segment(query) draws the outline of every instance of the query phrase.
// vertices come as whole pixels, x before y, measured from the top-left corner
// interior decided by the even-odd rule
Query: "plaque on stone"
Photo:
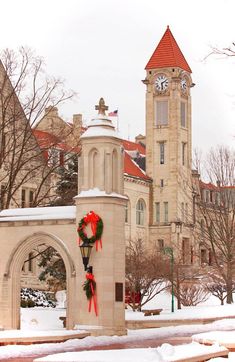
[[[118,302],[123,302],[123,283],[115,283],[115,301]]]

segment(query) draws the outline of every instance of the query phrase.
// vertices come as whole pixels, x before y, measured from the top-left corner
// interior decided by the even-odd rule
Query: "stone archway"
[[[5,269],[4,278],[8,285],[10,292],[9,300],[10,306],[10,328],[15,329],[20,329],[20,288],[21,270],[24,260],[32,249],[39,246],[44,243],[58,251],[64,262],[66,270],[67,288],[68,294],[67,307],[67,311],[66,315],[67,319],[67,329],[71,329],[73,326],[73,317],[72,311],[74,303],[72,296],[73,295],[72,291],[76,274],[75,266],[68,249],[64,242],[56,236],[52,234],[41,232],[37,232],[25,238],[18,243],[12,251]]]

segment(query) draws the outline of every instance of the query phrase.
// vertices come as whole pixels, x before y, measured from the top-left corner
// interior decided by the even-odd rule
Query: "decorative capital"
[[[106,116],[104,115],[106,115],[105,112],[106,111],[108,110],[108,106],[105,105],[105,102],[103,98],[100,98],[99,103],[99,104],[95,106],[95,109],[98,110],[98,114]]]

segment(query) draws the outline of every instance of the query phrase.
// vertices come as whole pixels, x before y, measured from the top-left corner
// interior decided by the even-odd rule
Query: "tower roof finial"
[[[104,116],[106,115],[105,112],[106,111],[108,110],[108,106],[105,105],[105,102],[103,98],[100,98],[99,103],[99,104],[95,106],[95,109],[98,110],[98,114],[100,115],[104,115]]]

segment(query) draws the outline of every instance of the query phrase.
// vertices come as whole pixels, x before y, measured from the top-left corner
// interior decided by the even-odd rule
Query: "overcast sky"
[[[145,87],[141,80],[145,78],[145,67],[156,46],[169,25],[172,32],[193,72],[193,82],[197,84],[192,91],[193,146],[206,150],[218,144],[234,145],[235,125],[235,58],[224,59],[210,58],[205,61],[202,60],[210,51],[210,46],[227,47],[235,40],[235,0],[229,0],[39,0],[10,0],[1,2],[0,41],[0,48],[17,48],[23,44],[34,48],[37,54],[43,56],[47,64],[47,72],[51,75],[60,76],[66,80],[66,85],[78,93],[77,100],[59,109],[60,114],[68,120],[76,113],[82,113],[86,121],[95,115],[94,108],[100,97],[104,97],[110,112],[118,108],[120,130],[123,137],[132,139],[139,133],[145,133]]]

